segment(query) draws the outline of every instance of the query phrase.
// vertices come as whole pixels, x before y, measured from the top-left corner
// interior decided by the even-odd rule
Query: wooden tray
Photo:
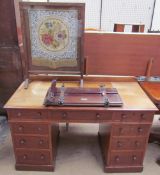
[[[97,88],[65,88],[64,86],[60,87],[62,88],[50,87],[47,93],[44,101],[44,105],[47,106],[106,106],[104,107],[111,106],[116,106],[116,107],[124,105],[123,104],[123,103],[120,96],[115,88],[103,88],[105,87]]]

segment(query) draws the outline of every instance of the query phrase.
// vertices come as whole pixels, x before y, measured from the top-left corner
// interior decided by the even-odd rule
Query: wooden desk
[[[26,91],[22,84],[4,107],[7,109],[13,142],[16,161],[16,170],[41,170],[50,171],[54,170],[54,163],[56,155],[56,149],[57,137],[59,132],[58,125],[60,122],[79,123],[99,123],[99,137],[102,153],[104,160],[104,168],[105,172],[139,172],[143,170],[143,161],[150,130],[154,114],[157,109],[140,87],[137,82],[106,82],[107,87],[116,87],[124,103],[123,107],[116,108],[92,107],[43,107],[43,101],[50,84],[50,82],[35,81],[30,83],[29,87]],[[84,87],[98,87],[99,82],[90,82],[84,81]],[[73,87],[77,87],[79,83],[65,83],[65,86]],[[59,87],[62,83],[58,83]]]

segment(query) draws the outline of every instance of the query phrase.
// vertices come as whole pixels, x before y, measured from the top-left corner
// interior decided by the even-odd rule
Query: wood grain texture
[[[149,133],[153,118],[154,113],[157,109],[156,108],[143,91],[137,82],[133,81],[134,82],[112,82],[104,81],[103,77],[103,83],[108,87],[115,87],[119,91],[124,103],[124,107],[107,107],[109,108],[101,107],[55,107],[44,107],[43,104],[44,97],[51,84],[49,81],[34,81],[30,83],[28,89],[24,89],[23,82],[21,85],[5,106],[7,110],[9,118],[16,161],[16,170],[44,170],[51,171],[55,168],[51,163],[55,161],[56,155],[56,150],[58,131],[58,123],[100,123],[100,128],[99,133],[102,155],[104,158],[104,170],[111,172],[138,172],[143,170],[143,161],[146,149]],[[94,88],[99,86],[100,82],[88,81],[84,80],[84,87]],[[65,82],[65,87],[79,87],[79,82]],[[63,82],[57,82],[58,87],[62,85]],[[127,141],[130,139],[130,143]]]
[[[18,108],[16,107],[23,108],[39,108],[44,109],[43,103],[45,95],[46,95],[47,91],[51,84],[51,82],[35,81],[34,81],[29,84],[29,87],[26,91],[23,86],[24,84],[22,83],[15,93],[7,103],[4,108]],[[107,88],[108,87],[112,87],[117,88],[118,91],[121,97],[124,104],[122,108],[120,109],[127,110],[125,109],[146,110],[157,110],[153,103],[151,101],[143,91],[137,82],[105,82]],[[99,81],[98,83],[94,82],[90,83],[91,82],[84,81],[84,87],[99,87]],[[79,83],[77,82],[66,82],[65,85],[67,87],[79,87]],[[57,84],[59,88],[61,86],[63,82],[59,82]],[[59,107],[54,107],[54,109],[58,108]],[[107,108],[105,109],[109,109],[111,108]],[[66,107],[61,107],[64,108]]]
[[[22,81],[22,70],[20,58],[20,55],[18,47],[9,47],[5,46],[7,47],[0,47],[0,113],[4,113],[5,112],[3,108],[4,105],[12,94],[13,94]]]
[[[1,1],[0,10],[0,113],[4,114],[6,112],[3,108],[4,105],[9,98],[17,88],[20,84],[22,81],[22,68],[21,63],[20,54],[18,46],[18,41],[16,27],[16,22],[14,8],[14,1],[12,0],[3,0]]]
[[[160,83],[159,82],[155,83],[157,82],[141,82],[140,84],[141,86],[148,95],[153,101],[155,103],[156,103],[160,104]]]
[[[149,60],[153,57],[154,61],[151,73],[151,75],[160,75],[160,71],[159,67],[160,63],[160,35],[130,34],[103,33],[85,33],[85,57],[87,58],[86,63],[86,74],[114,75],[141,76],[146,74],[147,65]]]

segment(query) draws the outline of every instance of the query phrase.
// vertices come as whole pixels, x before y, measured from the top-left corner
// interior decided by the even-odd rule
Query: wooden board
[[[150,59],[154,58],[153,65],[151,71],[151,76],[160,76],[160,71],[159,67],[160,63],[160,35],[154,34],[140,34],[108,33],[102,33],[95,32],[97,33],[85,33],[85,46],[86,68],[86,74],[93,75],[98,75],[96,74],[105,75],[113,75],[136,76],[142,76],[146,75],[147,66]]]
[[[92,107],[95,106],[114,107],[120,107],[124,104],[123,103],[120,96],[115,88],[109,88],[101,87],[104,89],[98,88],[66,88],[62,87],[60,88],[54,88],[54,90],[51,86],[48,91],[44,101],[44,105],[47,106],[88,106]]]

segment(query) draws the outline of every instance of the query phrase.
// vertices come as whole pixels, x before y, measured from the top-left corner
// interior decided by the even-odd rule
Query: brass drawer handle
[[[135,146],[138,147],[140,146],[140,142],[139,141],[135,141]]]
[[[143,132],[143,130],[140,126],[140,128],[138,128],[138,132],[141,133]]]
[[[36,128],[39,130],[37,131],[42,131],[42,128],[40,127]]]
[[[23,159],[26,160],[27,160],[28,156],[27,158],[27,155],[23,155]]]
[[[18,112],[17,116],[20,117],[22,116],[21,112]]]
[[[133,155],[132,158],[133,161],[136,161],[137,160],[137,156]]]
[[[121,114],[122,121],[123,119],[124,121],[127,117],[127,115],[125,114]]]
[[[100,114],[98,112],[96,115],[97,120],[98,119],[100,119]]]
[[[117,145],[119,148],[123,146],[122,142],[118,141],[117,144]]]
[[[119,133],[122,134],[124,133],[123,128],[119,128]]]
[[[115,160],[117,163],[120,161],[120,157],[118,156],[117,157],[116,155]]]
[[[42,155],[40,155],[40,159],[43,160],[45,159],[45,157],[42,153]]]
[[[43,145],[44,144],[44,140],[40,140],[39,143],[41,145]]]
[[[62,118],[65,119],[66,119],[67,115],[67,113],[65,111],[62,115]]]
[[[19,131],[23,131],[24,127],[23,126],[19,126],[18,129]]]
[[[141,114],[140,116],[143,121],[146,117],[145,116],[145,115],[146,114]]]
[[[21,139],[20,141],[20,145],[21,143],[22,145],[26,143],[27,142],[23,139]]]
[[[38,116],[42,116],[42,113],[41,112],[37,112]]]

